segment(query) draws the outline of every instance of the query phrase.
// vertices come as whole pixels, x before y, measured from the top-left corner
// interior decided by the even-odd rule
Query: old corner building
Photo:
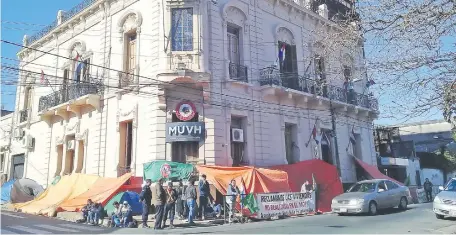
[[[348,12],[352,6],[349,0],[333,0],[321,5],[311,0],[284,1],[280,0],[165,1],[113,0],[92,0],[83,2],[71,10],[57,12],[57,20],[36,35],[24,37],[22,49],[18,52],[20,73],[11,139],[6,167],[9,177],[27,177],[47,186],[56,176],[74,173],[82,173],[113,177],[132,171],[137,176],[142,176],[142,164],[154,160],[162,160],[223,166],[250,165],[264,167],[320,158],[339,167],[343,183],[356,182],[356,171],[351,155],[369,164],[377,165],[371,123],[378,115],[377,100],[367,93],[362,46],[353,52],[344,49],[332,54],[324,52],[324,35],[341,29],[331,21],[338,12]],[[361,80],[348,89],[344,88],[344,80]],[[312,134],[315,126],[315,135],[319,141],[314,141]]]

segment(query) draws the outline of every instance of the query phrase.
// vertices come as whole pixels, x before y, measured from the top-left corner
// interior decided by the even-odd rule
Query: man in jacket
[[[179,185],[177,189],[176,190],[177,194],[176,207],[177,216],[178,215],[180,219],[183,219],[185,214],[184,213],[185,209],[184,202],[186,202],[184,195],[183,196],[184,191],[184,187],[182,181],[179,181]]]
[[[206,175],[204,174],[203,174],[200,181],[199,182],[199,208],[198,212],[199,216],[202,220],[205,220],[206,208],[207,210],[208,203],[208,199],[210,195],[210,191],[209,184],[206,179]]]
[[[149,228],[149,226],[147,224],[149,212],[150,206],[151,208],[152,192],[150,188],[151,184],[152,183],[150,179],[146,179],[146,183],[142,189],[140,196],[140,198],[142,205],[142,211],[143,209],[142,216],[142,227],[145,228]]]
[[[234,208],[235,210],[237,196],[240,194],[240,190],[239,189],[236,185],[236,181],[233,179],[228,186],[227,191],[227,196],[226,200],[229,208],[228,207],[229,213],[229,223],[231,223],[231,220],[234,213]]]
[[[164,208],[163,222],[162,227],[163,229],[166,225],[166,221],[169,214],[170,224],[170,228],[174,228],[173,221],[174,221],[175,211],[175,205],[177,198],[177,193],[175,189],[173,188],[173,184],[172,182],[168,182],[168,186],[166,190],[167,197],[166,200],[166,204]]]
[[[424,186],[423,184],[426,195],[427,201],[430,202],[432,201],[432,188],[433,184],[430,182],[428,178],[426,178],[425,181]]]
[[[162,223],[164,211],[164,206],[166,202],[166,193],[163,187],[163,179],[159,179],[155,188],[156,192],[155,208],[156,210],[155,220],[155,224],[154,229],[162,229]]]
[[[196,199],[197,195],[196,188],[194,185],[195,181],[194,179],[190,179],[187,187],[185,190],[185,197],[187,201],[188,209],[188,220],[189,224],[194,224],[193,219],[194,218]]]

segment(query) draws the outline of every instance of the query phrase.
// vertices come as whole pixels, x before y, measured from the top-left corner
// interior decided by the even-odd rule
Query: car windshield
[[[349,192],[371,192],[375,191],[375,183],[356,183],[356,184],[352,186],[349,190]]]
[[[451,180],[453,181],[450,181],[447,185],[445,189],[445,191],[451,191],[456,192],[456,180]]]

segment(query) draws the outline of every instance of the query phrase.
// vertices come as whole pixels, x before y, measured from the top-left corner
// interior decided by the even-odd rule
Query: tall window
[[[173,8],[172,11],[172,51],[193,51],[193,8]]]
[[[322,129],[321,148],[322,160],[330,164],[333,164],[333,158],[331,146],[331,141],[330,137],[331,135],[331,131],[329,130]]]
[[[119,176],[131,171],[130,170],[132,160],[133,148],[133,134],[132,136],[133,128],[132,121],[128,121],[120,123],[120,150],[119,161],[118,168],[119,166],[118,172]]]
[[[350,81],[351,79],[352,74],[351,72],[351,68],[349,66],[345,66],[344,64],[343,68],[343,72],[345,81]]]
[[[322,80],[326,79],[325,72],[325,62],[323,57],[317,55],[315,58],[315,74],[317,78],[318,79]]]
[[[296,162],[297,162],[297,158],[299,158],[298,154],[296,154],[296,151],[298,147],[296,143],[296,138],[297,136],[296,125],[294,124],[285,123],[285,143],[286,157],[288,164],[292,164]]]
[[[23,178],[24,170],[24,166],[25,158],[24,154],[20,154],[13,157],[13,169],[12,178],[15,179],[19,179]]]
[[[233,136],[233,132],[232,130],[233,128],[237,129],[241,129],[244,130],[245,117],[233,117],[232,115],[231,120],[231,156],[233,160],[233,166],[238,166],[242,164],[246,164],[247,160],[245,154],[245,139],[243,139],[243,142],[236,140],[235,136]]]
[[[278,43],[278,47],[279,51],[285,49],[285,55],[280,62],[280,72],[283,73],[297,73],[298,68],[297,61],[296,46],[294,45],[290,45],[284,42],[279,41]]]
[[[230,62],[234,64],[239,65],[240,63],[239,42],[239,28],[238,28],[228,25],[227,27],[228,47],[229,54],[228,54]]]
[[[6,154],[2,153],[0,155],[0,171],[3,171],[4,169],[5,155]]]
[[[82,73],[83,71],[83,81],[89,81],[90,79],[90,58],[88,58],[83,61],[84,65],[83,69]]]
[[[132,33],[127,35],[126,48],[126,53],[125,68],[125,72],[133,73],[136,66],[136,33]]]
[[[187,141],[183,142],[173,142],[172,145],[172,155],[171,160],[175,162],[185,163],[192,164],[198,164],[199,158],[199,142],[197,141]],[[195,116],[190,120],[187,121],[189,122],[198,122],[199,117],[198,113],[195,113]],[[175,113],[173,113],[172,116],[172,122],[182,122],[182,121],[178,119]]]
[[[25,88],[24,101],[24,110],[26,110],[30,109],[32,105],[33,89],[32,87],[27,87]]]

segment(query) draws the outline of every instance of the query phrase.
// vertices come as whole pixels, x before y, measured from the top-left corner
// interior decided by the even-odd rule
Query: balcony
[[[325,84],[325,82],[311,79],[301,76],[296,73],[279,73],[277,69],[273,67],[269,67],[260,71],[260,86],[272,86],[284,88],[287,88],[301,92],[325,98],[332,101],[337,101],[341,103],[357,106],[371,110],[378,111],[378,103],[376,99],[370,96],[352,91],[346,91],[344,88]]]
[[[229,75],[230,79],[243,82],[248,82],[248,68],[245,66],[229,62]]]
[[[19,112],[19,123],[23,123],[27,121],[28,119],[29,109],[25,109],[20,111]]]
[[[135,77],[134,72],[135,74],[135,69],[133,69],[126,72],[118,72],[119,81],[118,88],[126,88],[131,86],[135,84]]]
[[[76,83],[68,85],[59,91],[56,91],[48,95],[40,97],[38,110],[40,115],[43,116],[58,115],[66,118],[65,112],[69,111],[78,113],[78,111],[81,106],[88,105],[92,106],[97,109],[99,108],[100,95],[101,95],[103,91],[102,86],[98,84],[80,83]]]

